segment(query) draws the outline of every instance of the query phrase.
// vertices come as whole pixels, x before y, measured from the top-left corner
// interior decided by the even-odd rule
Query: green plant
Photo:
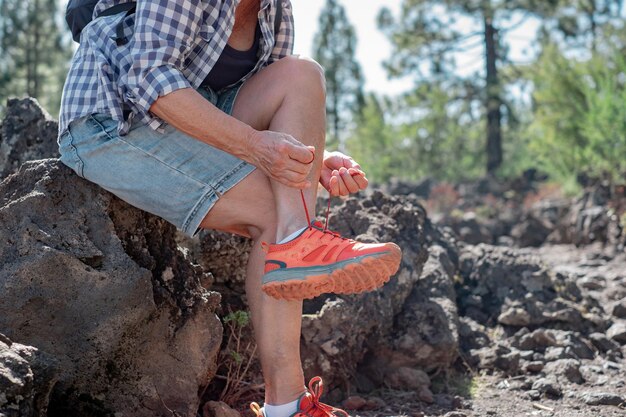
[[[571,188],[577,174],[583,173],[596,177],[610,176],[615,179],[620,177],[626,169],[626,81],[623,76],[626,71],[626,61],[620,48],[607,47],[593,53],[589,59],[582,61],[566,56],[554,45],[547,45],[534,69],[532,80],[535,86],[533,95],[535,107],[535,121],[530,125],[531,150],[549,174],[561,182],[566,192]]]
[[[465,398],[474,398],[480,389],[480,381],[477,375],[462,373],[454,371],[446,371],[441,374],[432,380],[432,392],[439,393],[443,392],[454,395],[459,395]]]
[[[249,372],[255,358],[257,347],[251,335],[250,314],[245,311],[238,310],[230,313],[223,317],[223,321],[226,341],[218,357],[219,368],[216,377],[226,382],[221,392],[219,399],[229,405],[236,406],[243,395],[253,391],[260,391],[264,385],[251,383]]]

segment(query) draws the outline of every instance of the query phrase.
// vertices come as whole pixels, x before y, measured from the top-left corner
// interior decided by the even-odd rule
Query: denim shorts
[[[71,122],[68,128],[58,139],[61,161],[75,171],[79,176],[97,184],[133,206],[156,215],[173,224],[189,237],[196,234],[203,219],[219,198],[253,171],[255,167],[236,157],[191,137],[167,124],[164,133],[157,132],[142,122],[133,123],[127,136],[120,136],[117,131],[117,123],[106,114],[96,113],[79,118]],[[231,113],[239,88],[238,86],[218,92],[202,87],[197,90],[208,100],[227,114]]]

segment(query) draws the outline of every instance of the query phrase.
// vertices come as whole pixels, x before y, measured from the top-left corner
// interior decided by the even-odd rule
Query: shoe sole
[[[270,296],[277,299],[292,300],[310,299],[325,293],[348,294],[356,294],[374,290],[384,285],[398,271],[401,259],[401,249],[393,243],[387,243],[387,250],[379,255],[366,257],[358,262],[349,263],[328,273],[321,273],[309,275],[303,278],[269,282],[262,285],[262,290]]]

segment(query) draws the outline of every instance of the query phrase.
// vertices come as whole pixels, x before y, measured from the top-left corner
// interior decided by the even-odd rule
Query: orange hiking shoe
[[[323,391],[323,383],[321,377],[313,377],[309,383],[309,391],[305,392],[298,400],[298,410],[289,417],[351,417],[345,411],[320,402],[319,400]],[[254,402],[250,404],[250,409],[254,412],[256,417],[266,417],[263,410],[257,403]]]
[[[320,222],[314,222],[296,238],[283,244],[264,245],[266,252],[265,273],[262,279],[262,290],[273,298],[295,300],[312,298],[324,293],[353,294],[376,289],[388,281],[398,270],[401,258],[401,249],[393,243],[367,244],[344,238],[339,235],[324,228]]]

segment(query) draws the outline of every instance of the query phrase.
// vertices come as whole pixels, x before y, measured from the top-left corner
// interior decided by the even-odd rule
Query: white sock
[[[288,236],[276,243],[278,244],[282,244],[288,242],[292,240],[305,230],[308,227],[304,227],[296,231]]]
[[[264,404],[264,413],[265,417],[290,417],[298,411],[298,406],[299,398],[289,403],[280,405],[276,405]]]

